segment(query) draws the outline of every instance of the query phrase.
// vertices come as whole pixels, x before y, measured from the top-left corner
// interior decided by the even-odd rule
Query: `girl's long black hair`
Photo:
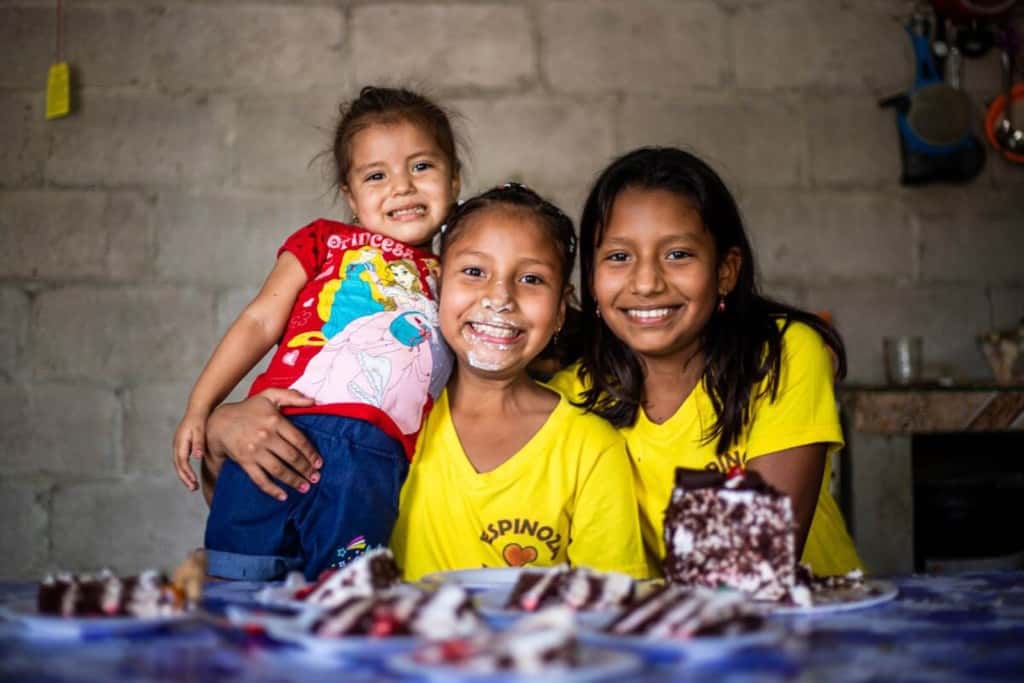
[[[768,394],[774,401],[778,389],[782,356],[782,335],[790,321],[798,321],[815,328],[838,358],[837,379],[846,376],[845,346],[835,329],[819,317],[759,295],[756,283],[754,258],[735,199],[720,178],[706,163],[688,152],[673,148],[652,147],[634,150],[613,161],[598,178],[585,203],[580,225],[582,338],[587,340],[582,350],[581,379],[590,387],[583,395],[582,406],[620,427],[634,424],[644,396],[644,368],[638,356],[611,331],[598,315],[593,290],[595,250],[601,241],[616,198],[628,188],[670,191],[691,201],[714,240],[718,262],[734,247],[743,256],[735,288],[725,297],[725,311],[715,310],[700,337],[705,364],[701,374],[718,418],[704,438],[707,443],[717,439],[716,451],[723,454],[733,446],[750,420],[750,405],[755,395]]]

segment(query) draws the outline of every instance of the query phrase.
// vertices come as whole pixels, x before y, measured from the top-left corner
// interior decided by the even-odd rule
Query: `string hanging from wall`
[[[56,49],[55,62],[50,66],[48,75],[46,95],[46,116],[48,120],[67,116],[71,110],[70,81],[70,71],[68,63],[64,60],[63,47],[63,21],[62,0],[57,0],[56,7]]]

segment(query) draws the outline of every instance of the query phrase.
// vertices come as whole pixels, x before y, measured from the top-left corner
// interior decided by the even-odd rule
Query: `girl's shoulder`
[[[611,446],[617,446],[623,442],[623,438],[617,429],[604,419],[574,404],[575,396],[549,383],[543,385],[555,390],[560,396],[559,404],[548,419],[553,420],[560,434],[559,438],[581,443],[586,443],[588,447],[597,450],[603,450]]]
[[[361,226],[324,218],[318,218],[297,230],[288,237],[284,247],[294,251],[303,246],[309,250],[314,245],[318,248],[325,245],[326,249],[318,249],[325,254],[327,250],[345,252],[352,250],[369,249],[380,253],[385,260],[400,259],[409,259],[422,266],[431,263],[436,263],[438,257],[431,250],[414,246],[372,231]]]
[[[285,246],[293,250],[298,246],[305,245],[309,247],[326,243],[330,236],[335,235],[337,239],[350,236],[355,231],[359,230],[358,226],[354,226],[349,224],[321,217],[313,220],[292,232],[285,241]]]
[[[783,332],[783,344],[790,350],[794,350],[820,347],[825,348],[825,341],[821,334],[810,325],[801,321],[781,317],[776,319],[777,324]]]
[[[812,326],[800,321],[790,321],[783,331],[779,383],[779,395],[788,395],[796,385],[832,386],[835,379],[838,360],[822,335]]]
[[[350,233],[356,231],[363,230],[358,226],[323,217],[319,217],[311,221],[294,232],[299,233],[306,231],[310,231],[318,233]]]
[[[796,363],[801,364],[819,365],[822,359],[828,359],[828,366],[832,365],[831,355],[827,344],[823,336],[809,324],[800,321],[790,320],[779,319],[778,323],[783,330],[782,341],[783,363],[788,365]]]
[[[589,383],[585,383],[580,376],[581,361],[578,361],[560,370],[548,380],[544,384],[561,394],[571,401],[578,402],[582,399],[582,393],[589,387]]]

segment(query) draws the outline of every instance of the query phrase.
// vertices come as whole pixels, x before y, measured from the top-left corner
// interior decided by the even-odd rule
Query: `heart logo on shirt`
[[[504,548],[502,552],[503,558],[509,566],[524,566],[536,560],[538,556],[537,549],[531,546],[524,547],[516,543],[509,543]]]

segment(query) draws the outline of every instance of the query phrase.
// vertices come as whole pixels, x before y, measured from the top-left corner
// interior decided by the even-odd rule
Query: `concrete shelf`
[[[944,432],[1024,430],[1024,386],[978,386],[968,387],[938,387],[844,386],[839,389],[840,400],[849,420],[851,430],[865,433],[899,435]]]

